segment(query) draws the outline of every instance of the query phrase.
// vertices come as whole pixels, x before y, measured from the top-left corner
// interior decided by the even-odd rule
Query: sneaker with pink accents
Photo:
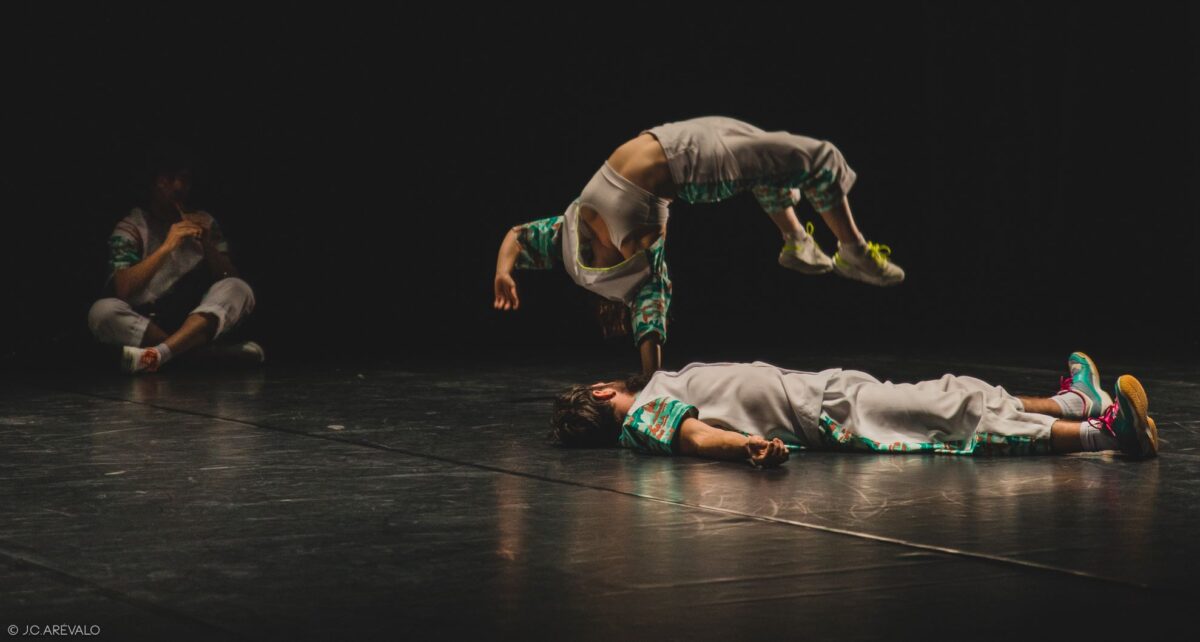
[[[1062,405],[1071,411],[1069,418],[1098,418],[1112,403],[1112,399],[1102,388],[1097,368],[1093,360],[1084,352],[1073,352],[1068,359],[1069,376],[1061,378],[1059,391],[1055,397],[1065,397]],[[1082,409],[1077,415],[1074,411],[1082,403]],[[1074,399],[1065,396],[1074,396]]]
[[[1144,388],[1136,378],[1129,374],[1120,376],[1116,386],[1113,404],[1098,418],[1087,420],[1093,426],[1107,431],[1116,438],[1122,452],[1128,455],[1139,458],[1147,458],[1156,456],[1159,444],[1157,427],[1153,419],[1148,416],[1148,400]]]

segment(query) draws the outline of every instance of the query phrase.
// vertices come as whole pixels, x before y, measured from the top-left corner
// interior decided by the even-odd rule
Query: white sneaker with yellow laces
[[[905,277],[904,270],[889,260],[891,251],[888,246],[869,242],[861,246],[838,243],[838,251],[833,258],[833,268],[835,272],[844,277],[879,286],[889,286],[901,283]]]
[[[790,237],[785,237],[785,243],[778,257],[779,264],[784,267],[804,274],[815,275],[828,273],[834,269],[833,260],[820,249],[813,236],[813,224],[808,221],[805,235],[798,239]]]

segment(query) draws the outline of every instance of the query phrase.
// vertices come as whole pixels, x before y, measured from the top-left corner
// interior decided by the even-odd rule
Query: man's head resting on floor
[[[611,391],[615,390],[635,395],[649,382],[650,376],[636,373],[623,380],[584,385],[576,385],[559,395],[555,400],[549,437],[554,442],[565,447],[611,447],[616,445],[624,419],[613,405]]]

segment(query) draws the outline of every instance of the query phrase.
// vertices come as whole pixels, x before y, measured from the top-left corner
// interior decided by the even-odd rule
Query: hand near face
[[[184,212],[180,207],[180,213],[181,217],[184,221],[198,225],[205,229],[206,233],[211,227],[211,219],[197,212]]]
[[[184,212],[180,207],[180,214],[184,221],[200,226],[203,232],[198,238],[207,250],[214,245],[215,240],[212,233],[212,219],[195,212]]]
[[[206,231],[204,227],[196,223],[184,220],[172,225],[163,244],[170,251],[177,249],[188,239],[202,240]]]
[[[789,451],[784,443],[778,438],[768,441],[759,436],[755,435],[749,437],[746,447],[752,465],[759,467],[775,467],[789,459]]]

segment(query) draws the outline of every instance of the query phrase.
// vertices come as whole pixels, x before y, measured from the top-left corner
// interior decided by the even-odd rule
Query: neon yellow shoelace
[[[867,246],[869,255],[873,258],[878,265],[882,265],[886,264],[891,253],[891,250],[889,246],[872,242],[868,242]]]
[[[811,221],[807,221],[805,224],[805,231],[811,238],[814,234],[815,228]],[[788,252],[802,248],[801,246],[793,243],[788,243],[784,245],[783,251]]]

